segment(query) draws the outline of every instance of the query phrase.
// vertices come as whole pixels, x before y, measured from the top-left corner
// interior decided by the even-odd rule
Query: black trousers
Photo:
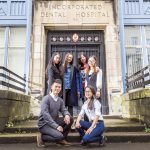
[[[71,89],[67,89],[65,90],[66,94],[65,92],[66,98],[65,103],[66,101],[65,105],[68,107],[68,111],[72,117],[73,115],[73,106],[68,105],[70,104],[70,100],[71,96],[70,97]]]

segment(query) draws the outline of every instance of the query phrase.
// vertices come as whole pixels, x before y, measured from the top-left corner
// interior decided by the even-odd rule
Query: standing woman
[[[65,56],[65,58],[63,68],[63,76],[64,82],[63,99],[65,100],[65,104],[68,108],[69,113],[73,116],[73,106],[78,106],[78,96],[80,95],[79,80],[78,81],[79,76],[77,68],[74,66],[73,65],[73,55],[71,53],[67,53]]]
[[[85,82],[86,70],[88,66],[88,58],[83,52],[80,54],[79,61],[79,70],[81,75],[82,81],[82,94],[81,92],[82,96],[81,94],[82,100],[84,103],[84,96]]]
[[[85,101],[79,114],[76,123],[76,129],[77,129],[79,133],[81,138],[82,138],[81,144],[87,144],[91,142],[99,141],[100,146],[101,145],[105,145],[104,144],[105,137],[102,135],[104,131],[105,127],[104,128],[104,123],[103,118],[101,112],[101,106],[100,102],[96,99],[95,100],[94,94],[95,96],[95,91],[93,87],[89,85],[85,89],[85,95],[86,101]],[[81,120],[83,118],[84,114],[86,114],[88,118],[89,121],[85,121]]]
[[[100,98],[101,92],[100,94],[102,87],[102,70],[98,67],[97,66],[96,58],[93,54],[93,56],[89,57],[88,62],[88,67],[86,69],[85,85],[86,86],[90,85],[93,86],[93,87],[95,91],[97,99],[98,98]]]
[[[50,92],[51,88],[51,86],[55,80],[56,79],[60,79],[62,82],[62,72],[61,61],[61,57],[59,53],[53,53],[53,54],[50,60],[46,69],[47,75],[48,75],[48,79],[47,84],[48,82],[48,87],[47,94]],[[61,91],[59,96],[62,96],[62,92]]]

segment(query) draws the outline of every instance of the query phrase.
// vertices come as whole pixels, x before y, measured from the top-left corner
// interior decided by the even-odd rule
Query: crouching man
[[[59,144],[66,145],[71,145],[70,143],[66,141],[67,136],[71,128],[71,126],[73,122],[73,120],[69,113],[65,107],[63,99],[58,96],[58,95],[61,90],[62,85],[61,80],[57,79],[56,79],[52,85],[51,88],[51,92],[43,98],[41,105],[41,110],[40,115],[38,121],[38,127],[40,132],[41,133],[37,135],[37,146],[40,147],[45,147],[45,142],[50,141],[55,142]],[[61,117],[59,116],[59,112],[62,113],[63,117]]]

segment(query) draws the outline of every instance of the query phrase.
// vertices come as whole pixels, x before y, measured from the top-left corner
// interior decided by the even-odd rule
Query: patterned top
[[[64,74],[64,85],[65,89],[71,89],[71,74],[72,68],[71,70],[71,65],[68,65],[66,70]]]

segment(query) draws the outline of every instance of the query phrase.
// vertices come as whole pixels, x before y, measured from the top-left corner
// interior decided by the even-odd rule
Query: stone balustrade
[[[150,88],[144,88],[146,89],[137,90],[139,91],[134,91],[127,93],[123,95],[122,96],[122,114],[123,118],[135,119],[141,121],[147,125],[147,127],[150,127]]]
[[[29,117],[30,98],[30,96],[21,94],[20,93],[16,93],[12,91],[4,90],[0,90],[0,131],[3,131],[7,122],[9,121],[10,122],[16,121],[23,120]]]

